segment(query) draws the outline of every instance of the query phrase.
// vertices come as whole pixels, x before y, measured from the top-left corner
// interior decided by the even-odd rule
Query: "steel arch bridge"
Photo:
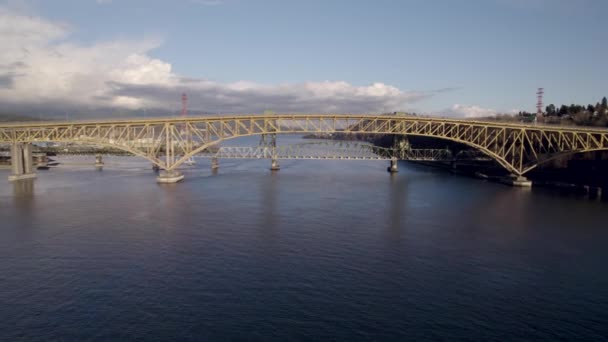
[[[262,145],[254,146],[221,146],[215,151],[207,151],[200,153],[196,157],[216,159],[267,159],[286,160],[297,159],[320,160],[383,160],[388,161],[395,158],[403,160],[422,161],[455,161],[460,158],[462,160],[480,160],[472,156],[467,156],[463,151],[455,155],[448,149],[416,149],[406,148],[400,149],[380,147],[370,143],[354,141],[325,140],[277,146],[275,147]]]
[[[0,143],[17,144],[40,142],[70,142],[118,148],[147,159],[162,169],[172,171],[198,153],[225,140],[254,135],[300,134],[316,133],[321,134],[385,134],[434,137],[465,144],[484,153],[515,175],[520,176],[549,160],[568,154],[602,150],[608,150],[608,130],[600,129],[518,124],[391,115],[351,115],[309,114],[303,115],[281,114],[213,116],[178,118],[156,118],[125,120],[101,120],[36,123],[10,123],[0,124]]]

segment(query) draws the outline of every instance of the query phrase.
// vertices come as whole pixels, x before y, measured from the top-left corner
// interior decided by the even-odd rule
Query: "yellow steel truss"
[[[0,124],[0,143],[69,142],[119,148],[147,159],[161,168],[169,171],[176,168],[194,155],[221,141],[246,136],[266,134],[313,133],[388,134],[435,137],[468,145],[488,155],[514,174],[522,175],[548,160],[567,154],[600,150],[608,150],[608,130],[599,129],[533,125],[388,115],[337,115],[319,114],[303,115],[281,114],[267,114],[263,115],[214,116],[179,118],[151,118],[147,119],[29,123],[12,123]]]

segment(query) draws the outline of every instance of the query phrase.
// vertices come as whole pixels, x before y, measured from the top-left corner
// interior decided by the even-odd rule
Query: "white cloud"
[[[448,115],[453,116],[469,118],[493,116],[499,113],[495,110],[474,105],[469,105],[455,104],[447,111]]]
[[[367,86],[355,86],[343,81],[304,82],[295,84],[263,85],[247,81],[223,83],[199,79],[188,79],[174,73],[170,63],[151,57],[149,52],[162,44],[160,39],[120,40],[83,45],[70,42],[71,27],[65,23],[53,22],[43,18],[21,15],[0,7],[0,74],[0,105],[15,110],[34,105],[42,108],[59,107],[78,107],[83,111],[98,108],[116,107],[134,109],[145,107],[162,109],[170,112],[179,107],[179,96],[183,91],[189,94],[189,107],[195,111],[214,112],[259,112],[267,109],[286,112],[379,112],[399,110],[407,104],[429,97],[442,90],[427,92],[407,92],[383,83],[377,83]]]
[[[438,114],[444,116],[466,118],[478,118],[482,117],[495,116],[499,114],[515,114],[519,112],[519,110],[514,109],[506,111],[501,111],[494,109],[486,108],[475,105],[471,105],[455,104],[450,108],[445,110]]]
[[[393,111],[407,103],[414,102],[432,96],[433,92],[403,92],[394,87],[378,83],[365,87],[357,87],[341,81],[308,82],[295,84],[274,85],[270,86],[247,82],[224,83],[202,80],[179,79],[171,85],[145,83],[140,84],[113,82],[111,96],[138,99],[144,102],[146,106],[157,108],[175,109],[181,92],[187,92],[189,100],[189,107],[197,111],[221,113],[261,112],[267,110],[282,112],[380,112]]]

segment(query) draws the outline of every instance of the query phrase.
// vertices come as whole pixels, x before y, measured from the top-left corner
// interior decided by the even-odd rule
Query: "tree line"
[[[569,124],[573,123],[576,125],[593,126],[608,127],[608,99],[604,96],[601,101],[598,102],[594,105],[589,103],[587,106],[575,104],[567,105],[562,104],[559,108],[553,104],[546,106],[542,117],[537,118],[538,120],[546,123],[559,124]],[[520,112],[519,115],[522,120],[526,120],[535,117],[535,114],[524,112]]]

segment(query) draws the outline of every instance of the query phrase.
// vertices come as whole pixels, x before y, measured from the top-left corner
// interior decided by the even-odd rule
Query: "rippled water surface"
[[[219,172],[213,175],[206,160],[185,171],[186,181],[175,185],[157,185],[150,164],[134,158],[107,157],[104,171],[95,171],[92,157],[70,157],[61,161],[74,163],[41,172],[35,182],[8,183],[8,170],[0,170],[0,340],[122,340],[126,339],[261,340],[331,340],[472,339],[477,340],[606,338],[608,329],[608,204],[537,190],[524,190],[452,175],[440,171],[403,163],[397,175],[388,175],[385,162],[323,161],[283,161],[281,171],[270,173],[268,160],[222,161]]]

